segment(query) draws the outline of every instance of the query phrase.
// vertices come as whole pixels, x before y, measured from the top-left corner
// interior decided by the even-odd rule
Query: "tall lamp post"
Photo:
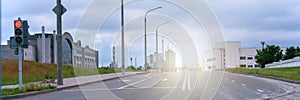
[[[158,29],[160,26],[170,23],[168,22],[170,21],[162,23],[158,25],[157,24],[156,31],[156,53],[158,53],[158,32],[159,34]]]
[[[158,68],[158,62],[159,64],[158,57],[158,32],[159,34],[158,29],[160,26],[170,23],[168,22],[170,21],[162,23],[158,25],[157,24],[156,31],[156,50],[155,55],[156,53],[156,59],[155,57],[156,60],[155,67]],[[163,67],[159,68],[159,69],[163,69],[161,68]]]
[[[145,58],[145,62],[144,67],[146,71],[147,67],[147,64],[148,66],[147,61],[147,17],[148,13],[149,13],[155,10],[160,9],[163,7],[158,7],[151,9],[146,12],[144,16],[144,26],[145,26],[144,30],[145,28],[144,33],[145,37],[144,35],[145,39],[145,56],[144,54]]]
[[[122,27],[121,31],[122,31],[121,35],[121,39],[122,45],[121,43],[122,47],[122,75],[125,75],[125,48],[124,44],[125,46],[124,39],[124,11],[123,0],[121,0],[121,27]]]

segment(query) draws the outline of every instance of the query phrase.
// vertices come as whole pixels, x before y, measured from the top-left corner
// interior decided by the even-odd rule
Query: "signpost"
[[[57,77],[58,75],[57,80],[57,84],[59,85],[63,85],[63,81],[62,68],[62,17],[61,19],[62,15],[68,10],[62,5],[61,4],[61,0],[57,0],[56,4],[57,2],[56,8],[55,6],[52,10],[57,16]]]

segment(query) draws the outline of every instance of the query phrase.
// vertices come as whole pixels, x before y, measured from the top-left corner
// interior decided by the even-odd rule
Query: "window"
[[[248,65],[248,68],[253,68],[253,65]]]
[[[246,57],[245,56],[241,56],[240,59],[241,60],[246,60]]]
[[[253,57],[247,57],[247,60],[253,60]]]
[[[243,64],[241,65],[239,66],[241,67],[245,67],[247,66]]]
[[[62,57],[63,61],[63,64],[72,64],[72,53],[71,42],[69,40],[65,39],[63,39],[62,43],[63,42],[62,46],[63,48],[62,47],[63,59]]]
[[[258,68],[261,66],[257,64],[256,63],[255,67]]]

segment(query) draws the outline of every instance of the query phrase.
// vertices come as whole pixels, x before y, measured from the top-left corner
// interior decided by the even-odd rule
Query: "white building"
[[[165,54],[165,69],[163,70],[168,71],[172,72],[176,70],[175,69],[176,63],[175,65],[176,61],[176,53],[172,50],[170,49],[166,51]]]
[[[174,51],[170,49],[169,49],[163,53],[159,53],[151,54],[147,59],[149,63],[149,66],[153,68],[154,69],[160,70],[163,71],[168,71],[170,72],[175,71],[176,61],[175,63],[176,59],[176,55],[175,51]]]
[[[214,48],[203,53],[203,70],[215,69],[228,68],[235,68],[242,67],[249,68],[260,67],[259,64],[256,63],[255,59],[255,55],[258,53],[255,51],[261,48],[241,48],[241,43],[237,41],[224,41],[226,42],[222,42],[216,43],[216,44]]]

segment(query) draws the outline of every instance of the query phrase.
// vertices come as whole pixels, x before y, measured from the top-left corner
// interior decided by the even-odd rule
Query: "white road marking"
[[[185,90],[186,88],[186,84],[189,91],[190,90],[191,90],[190,75],[190,73],[186,73],[185,75],[184,82],[182,88],[182,90]]]
[[[121,87],[117,89],[123,89],[128,87],[141,82],[140,83],[147,80],[147,79],[144,79]],[[149,78],[148,78],[149,79]]]
[[[161,81],[167,81],[169,79],[165,78]]]
[[[226,80],[229,80],[227,79],[229,78],[225,77]]]
[[[128,82],[132,80],[130,80],[121,80],[124,82]]]
[[[236,80],[232,80],[233,84],[235,81]]]
[[[261,92],[265,92],[263,90],[259,89],[257,89],[257,91],[263,93]]]
[[[244,84],[240,84],[245,87],[246,86],[248,86]]]

